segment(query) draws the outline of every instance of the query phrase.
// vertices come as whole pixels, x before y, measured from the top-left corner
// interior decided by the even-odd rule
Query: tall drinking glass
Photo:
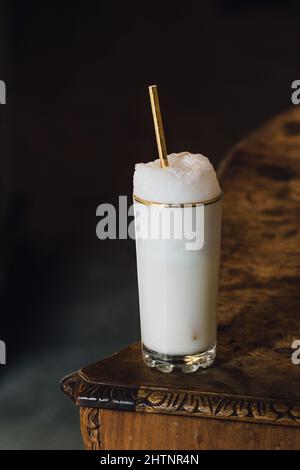
[[[168,204],[151,202],[134,195],[138,283],[143,359],[147,366],[154,367],[163,372],[171,372],[175,367],[187,373],[196,371],[199,367],[206,368],[212,364],[216,356],[217,334],[217,312],[220,253],[222,200],[221,194],[213,199],[190,204]]]

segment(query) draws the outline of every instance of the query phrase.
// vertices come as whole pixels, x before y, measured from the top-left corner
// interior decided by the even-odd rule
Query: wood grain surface
[[[300,426],[300,366],[293,365],[291,359],[293,340],[300,339],[300,120],[300,111],[296,107],[271,121],[237,145],[222,163],[219,170],[224,196],[222,239],[222,260],[218,322],[218,347],[217,360],[211,368],[189,375],[176,372],[166,375],[150,369],[143,365],[138,343],[121,352],[66,377],[62,382],[62,387],[66,394],[82,407],[94,407],[179,415],[295,426]]]
[[[112,410],[107,410],[92,408],[93,412],[98,412],[97,421],[102,423],[99,429],[99,439],[95,444],[95,440],[85,439],[86,448],[95,450],[104,449],[115,450],[119,449],[128,450],[253,450],[298,450],[300,443],[300,429],[280,426],[270,426],[262,424],[253,424],[238,422],[214,420],[205,418],[201,419],[173,415],[136,413]],[[82,427],[86,428],[83,420]]]

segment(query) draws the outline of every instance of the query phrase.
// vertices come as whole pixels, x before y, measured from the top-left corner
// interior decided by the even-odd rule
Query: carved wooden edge
[[[88,450],[102,450],[101,428],[100,413],[100,408],[90,408],[80,407],[80,422],[81,432],[85,449]]]
[[[300,427],[300,402],[288,400],[263,398],[199,392],[158,389],[152,389],[148,387],[121,387],[91,382],[80,371],[69,375],[61,381],[61,387],[65,394],[79,406],[88,409],[109,409],[181,415],[200,418],[210,418],[243,421],[248,422]]]
[[[61,387],[64,393],[80,407],[86,407],[134,411],[137,400],[138,387],[121,387],[92,382],[84,375],[82,371],[78,371],[69,375],[62,379],[61,383]]]
[[[187,416],[243,421],[247,422],[260,423],[300,427],[300,402],[296,403],[288,400],[249,397],[241,396],[240,397],[220,394],[206,393],[196,393],[183,391],[161,390],[152,390],[146,387],[141,387],[138,393],[138,397],[136,405],[136,411],[182,415]]]

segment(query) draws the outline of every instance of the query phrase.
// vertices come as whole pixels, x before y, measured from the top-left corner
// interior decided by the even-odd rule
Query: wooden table
[[[300,366],[291,364],[292,342],[300,337],[300,112],[297,107],[277,117],[237,145],[221,164],[219,170],[224,196],[224,205],[217,361],[211,368],[189,375],[177,372],[162,374],[143,365],[138,343],[112,356],[69,375],[61,381],[63,390],[80,408],[81,428],[86,449],[300,449]]]

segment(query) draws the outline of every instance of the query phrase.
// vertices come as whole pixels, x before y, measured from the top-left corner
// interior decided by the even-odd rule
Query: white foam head
[[[159,159],[145,163],[139,163],[135,165],[134,182],[134,194],[139,197],[148,201],[172,204],[184,203],[201,202],[209,200],[219,196],[221,192],[214,168],[206,156],[199,154],[194,154],[187,152],[168,154],[169,167],[161,168]]]

